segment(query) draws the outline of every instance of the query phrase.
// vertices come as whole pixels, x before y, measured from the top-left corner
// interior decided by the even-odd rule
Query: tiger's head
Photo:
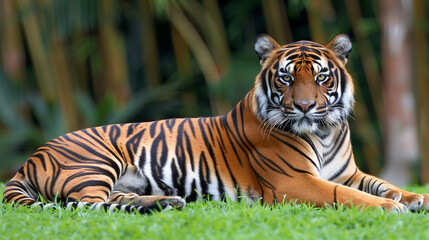
[[[281,46],[272,38],[266,34],[258,36],[255,45],[255,50],[259,57],[262,68],[256,79],[254,87],[254,105],[253,110],[265,128],[277,128],[292,132],[299,135],[304,134],[321,134],[345,121],[352,110],[354,101],[353,93],[354,89],[352,79],[345,68],[352,45],[348,35],[340,34],[333,38],[326,46],[310,41],[300,41]]]

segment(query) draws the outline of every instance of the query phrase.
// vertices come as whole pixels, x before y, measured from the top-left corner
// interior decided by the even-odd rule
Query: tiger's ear
[[[352,49],[352,44],[349,36],[345,34],[337,34],[326,46],[327,48],[332,50],[341,61],[345,64],[347,63],[348,57],[349,54]]]
[[[260,60],[260,64],[263,65],[263,64],[273,50],[279,48],[280,46],[273,38],[266,34],[260,34],[257,38],[255,44],[255,51],[258,55]]]

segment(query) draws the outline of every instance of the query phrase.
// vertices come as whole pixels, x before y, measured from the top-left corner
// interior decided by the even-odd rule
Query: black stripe
[[[347,80],[345,73],[345,71],[343,69],[339,68],[341,79],[341,93],[344,93],[345,92],[345,88],[347,83],[346,79]],[[342,95],[343,97],[343,94]]]
[[[197,191],[196,183],[195,179],[193,179],[191,185],[191,191],[190,196],[189,194],[186,198],[186,202],[193,202],[197,200],[198,196],[198,194],[202,194],[201,193],[197,193],[196,189]]]
[[[324,158],[323,167],[324,167],[328,165],[336,156],[338,152],[341,148],[342,145],[343,147],[343,144],[347,135],[348,131],[343,131],[342,134],[341,138],[337,137],[334,143],[333,149],[334,147],[334,152],[332,152],[332,148],[330,152],[330,157],[325,159]]]
[[[128,140],[125,144],[127,151],[129,154],[130,155],[135,156],[138,150],[138,148],[141,144],[140,143],[144,133],[145,133],[146,129],[143,129],[134,134],[134,136],[129,139]]]
[[[188,118],[186,118],[185,121],[181,122],[183,123],[187,122],[188,123],[193,135],[193,137],[196,137],[195,129],[193,123],[192,119]]]
[[[259,77],[260,75],[259,79],[261,83],[263,89],[263,93],[266,95],[268,91],[266,82],[265,77],[267,70],[268,69],[263,69],[260,74]]]
[[[166,125],[169,130],[172,131],[173,128],[176,122],[176,119],[170,119],[166,120]]]
[[[191,166],[191,170],[194,171],[195,171],[195,167],[193,151],[193,147],[189,137],[188,134],[184,133],[183,135],[185,139],[186,149],[186,151],[189,155],[189,159]]]
[[[208,188],[208,184],[212,183],[211,182],[210,176],[210,172],[208,164],[203,152],[200,157],[199,162],[199,174],[200,184],[202,189],[202,193],[200,194],[207,194]]]
[[[364,179],[367,177],[365,176],[361,179],[358,189],[361,191],[363,191],[363,187]]]
[[[205,132],[203,123],[201,118],[197,120],[199,121],[198,122],[203,139],[203,141],[205,144],[208,150],[210,156],[213,162],[214,166],[217,166],[217,161],[211,145],[208,140],[207,136]],[[215,171],[216,177],[218,180],[218,190],[221,195],[224,191],[224,186],[220,177],[218,170],[219,169],[215,167],[214,169]]]
[[[228,160],[226,155],[224,151],[221,151],[224,162],[227,168],[233,184],[231,185],[236,186],[237,184],[237,182],[234,176],[228,163]]]
[[[121,133],[121,131],[118,125],[109,125],[111,126],[109,134],[110,142],[112,146],[113,146],[117,153],[117,155],[119,155],[122,157],[119,159],[125,162],[126,161],[126,157],[124,156],[124,152],[119,149],[118,142],[118,138],[120,137]]]
[[[337,190],[338,186],[335,186],[334,189],[334,202],[332,203],[336,204],[338,202],[337,197]]]
[[[317,148],[313,142],[308,136],[305,135],[301,137],[306,143],[307,141],[307,145],[308,143],[315,154],[316,154],[317,160],[319,164],[319,166],[322,166],[322,159],[317,149]],[[316,168],[319,170],[320,172],[320,168]],[[312,160],[311,162],[313,162]]]
[[[350,154],[347,160],[339,170],[332,176],[327,180],[331,181],[333,180],[343,173],[346,168],[347,168],[350,163],[352,155],[353,154]]]
[[[205,127],[206,126],[208,134],[210,138],[210,141],[213,145],[215,141],[214,137],[213,132],[213,131],[209,123],[210,123],[212,118],[204,118],[205,122],[204,120],[205,125],[204,123]],[[206,121],[209,120],[209,122]]]
[[[152,122],[149,126],[150,134],[151,138],[153,138],[155,136],[157,124],[158,124],[158,121],[154,121],[156,122]]]
[[[112,186],[108,183],[106,181],[94,180],[89,180],[91,181],[86,181],[75,185],[68,191],[67,192],[66,196],[69,196],[71,192],[72,193],[77,193],[88,187],[94,186],[101,187],[105,187],[105,188],[110,190]]]
[[[371,189],[372,189],[371,185],[370,187],[372,180],[375,180],[371,178],[371,180],[370,178],[368,182],[367,183],[367,191],[365,192],[372,193]]]
[[[380,182],[375,191],[375,194],[379,196],[378,192],[381,185],[383,185],[383,182]]]
[[[297,172],[308,174],[313,176],[313,174],[309,172],[304,170],[298,169],[294,167],[283,158],[277,153],[276,152],[277,157],[279,157],[288,167]]]
[[[168,153],[168,148],[166,140],[165,131],[163,125],[160,126],[160,131],[152,142],[151,149],[150,148],[151,154],[151,158],[152,164],[153,166],[154,162],[160,167],[164,167],[167,161]],[[159,148],[161,148],[161,152],[157,152]]]
[[[135,124],[129,124],[127,130],[127,137],[129,137],[134,131]]]
[[[181,177],[176,176],[176,184],[175,186],[178,190],[180,196],[185,196],[185,193],[184,188],[186,184],[185,180],[186,180],[185,176],[184,176],[187,171],[186,168],[186,161],[187,161],[185,152],[185,148],[183,143],[183,139],[186,134],[187,136],[187,134],[184,130],[184,124],[188,121],[183,121],[178,125],[177,132],[176,142],[175,153],[176,158],[177,156],[177,161],[178,167],[176,164],[176,167],[180,168],[180,172],[185,174],[181,174]],[[176,169],[175,174],[178,174],[179,170],[178,172]]]
[[[286,145],[292,149],[293,150],[297,152],[312,163],[312,164],[320,173],[320,169],[313,160],[312,158],[311,158],[303,152],[293,145],[292,144],[285,141],[274,135],[271,136],[273,137],[282,143]],[[317,151],[316,153],[319,159],[319,157]]]
[[[351,180],[356,174],[358,169],[359,168],[355,167],[355,172],[349,177],[350,178],[346,180],[343,184],[343,185],[350,186],[351,186],[352,182],[349,181],[351,181]],[[350,182],[350,184],[348,183]]]

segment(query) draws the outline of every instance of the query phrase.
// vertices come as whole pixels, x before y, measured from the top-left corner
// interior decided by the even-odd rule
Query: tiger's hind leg
[[[28,185],[25,179],[25,178],[21,172],[18,172],[6,185],[3,194],[3,202],[12,203],[23,205],[30,205],[36,203],[36,199],[35,194],[37,196],[35,191],[31,191],[31,189]]]
[[[128,204],[134,206],[140,206],[147,207],[159,205],[165,210],[172,209],[177,209],[181,210],[186,206],[186,201],[182,197],[176,196],[157,196],[139,195],[135,193],[127,193],[119,191],[113,191],[109,198],[108,197],[107,203],[116,204],[126,205]]]

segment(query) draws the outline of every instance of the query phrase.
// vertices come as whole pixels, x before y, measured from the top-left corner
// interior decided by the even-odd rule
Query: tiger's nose
[[[315,106],[315,101],[295,101],[294,103],[295,107],[304,113],[308,112],[311,109]]]

